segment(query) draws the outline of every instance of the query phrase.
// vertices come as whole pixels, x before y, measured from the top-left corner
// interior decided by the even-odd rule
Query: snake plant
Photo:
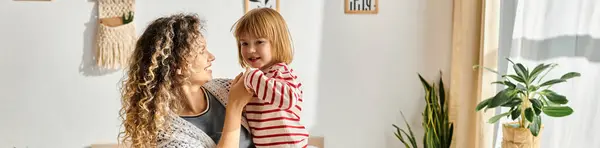
[[[493,82],[493,84],[498,84],[506,86],[503,90],[499,91],[496,95],[481,102],[476,106],[476,111],[483,109],[490,109],[500,107],[505,107],[510,108],[510,110],[490,118],[487,122],[491,123],[495,123],[503,117],[510,117],[512,120],[519,119],[519,128],[528,128],[533,136],[538,136],[542,124],[541,113],[553,117],[564,117],[573,113],[573,109],[565,104],[569,103],[566,97],[550,89],[554,84],[565,82],[569,79],[580,76],[580,73],[574,72],[569,72],[563,75],[559,78],[553,79],[540,83],[544,76],[558,64],[540,64],[533,68],[526,68],[522,63],[515,63],[511,60],[507,58],[516,74],[512,74],[502,75],[502,81]],[[491,69],[483,67],[485,69],[497,73],[499,73]],[[481,66],[474,66],[475,69]]]
[[[422,125],[424,129],[423,146],[426,148],[450,148],[453,134],[453,123],[449,122],[448,109],[448,103],[441,74],[440,73],[439,85],[436,90],[436,83],[429,83],[419,74],[419,78],[425,91],[425,95],[424,99],[426,104],[423,114],[422,112],[423,118]],[[391,125],[396,129],[395,136],[408,148],[417,148],[416,139],[402,112],[401,113],[409,132],[408,133],[394,124]]]

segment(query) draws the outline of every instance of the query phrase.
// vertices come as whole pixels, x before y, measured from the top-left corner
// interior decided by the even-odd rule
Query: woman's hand
[[[229,92],[229,96],[228,103],[226,107],[226,112],[223,130],[220,141],[217,145],[218,148],[235,148],[239,147],[240,135],[241,130],[241,125],[242,113],[246,104],[252,99],[252,95],[245,88],[243,79],[245,74],[241,72],[231,83],[231,87]]]
[[[231,87],[229,92],[228,107],[238,107],[242,108],[251,100],[253,95],[246,89],[244,82],[244,78],[246,74],[247,73],[240,73],[231,83]]]

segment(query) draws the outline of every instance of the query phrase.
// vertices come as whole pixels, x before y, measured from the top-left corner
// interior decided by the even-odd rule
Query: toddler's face
[[[240,37],[240,38],[239,42],[241,46],[241,52],[243,60],[251,67],[254,68],[262,68],[271,64],[272,60],[271,48],[271,44],[269,40],[265,38],[258,38],[251,36],[247,35]]]

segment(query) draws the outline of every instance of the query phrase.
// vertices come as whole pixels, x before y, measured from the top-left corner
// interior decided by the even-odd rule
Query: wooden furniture
[[[311,136],[310,138],[309,136],[308,142],[308,146],[311,146],[319,148],[324,148],[324,137],[318,136]]]

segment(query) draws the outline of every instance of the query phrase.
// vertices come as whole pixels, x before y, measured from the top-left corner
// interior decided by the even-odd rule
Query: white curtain
[[[582,73],[581,77],[570,79],[565,83],[557,84],[552,87],[558,93],[566,96],[569,101],[568,105],[574,109],[574,113],[568,117],[556,118],[545,116],[542,119],[544,126],[541,135],[541,148],[600,148],[600,0],[503,0],[501,16],[499,66],[503,72],[514,73],[512,68],[504,57],[509,57],[514,61],[523,63],[530,68],[542,63],[555,63],[560,64],[544,77],[545,80],[559,78],[565,73],[573,71]],[[501,126],[496,126],[496,132],[495,147],[499,148],[502,136]],[[504,118],[500,121],[505,123],[508,119]],[[506,108],[497,112],[506,112]]]

